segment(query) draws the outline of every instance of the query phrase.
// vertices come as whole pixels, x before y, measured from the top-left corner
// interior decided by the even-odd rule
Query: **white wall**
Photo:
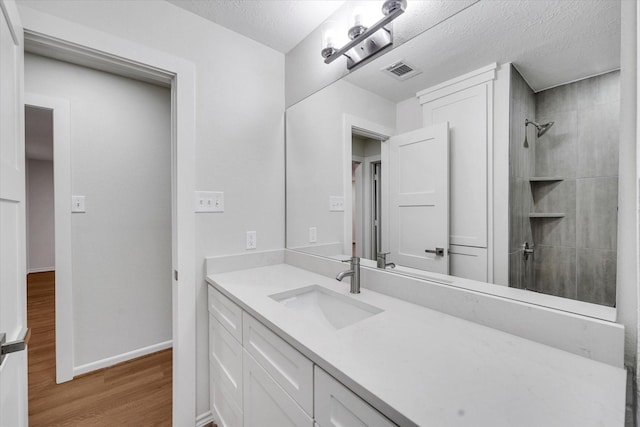
[[[287,110],[287,141],[294,142],[287,145],[287,158],[292,160],[287,162],[287,248],[296,248],[309,246],[309,227],[317,227],[317,242],[314,246],[344,241],[344,212],[329,212],[329,196],[343,196],[348,200],[351,194],[345,194],[345,183],[349,178],[345,176],[345,154],[343,144],[343,114],[349,114],[389,128],[395,128],[395,103],[341,80],[307,98]]]
[[[70,99],[72,193],[86,196],[86,213],[75,213],[72,218],[72,251],[74,343],[74,364],[77,368],[171,340],[171,193],[170,170],[170,93],[168,89],[101,72],[33,55],[27,54],[25,58],[25,88],[27,92]]]
[[[28,272],[50,271],[55,269],[54,224],[54,202],[53,179],[53,161],[46,160],[27,159],[26,175],[27,193],[27,227],[28,243],[27,266]]]
[[[195,171],[197,187],[202,190],[225,191],[225,214],[199,214],[197,218],[195,264],[198,300],[196,329],[197,333],[197,416],[209,410],[207,285],[204,280],[204,257],[245,251],[245,230],[257,230],[258,250],[284,248],[284,55],[256,42],[163,1],[129,1],[123,0],[82,2],[66,0],[52,1],[20,1],[21,13],[28,7],[137,43],[185,59],[195,64],[197,77],[196,126],[197,138]]]

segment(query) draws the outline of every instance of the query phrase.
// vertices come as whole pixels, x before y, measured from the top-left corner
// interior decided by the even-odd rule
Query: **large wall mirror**
[[[287,109],[286,124],[287,248],[340,259],[356,255],[390,271],[452,283],[452,276],[613,307],[615,303],[619,123],[620,1],[535,1],[480,1]]]

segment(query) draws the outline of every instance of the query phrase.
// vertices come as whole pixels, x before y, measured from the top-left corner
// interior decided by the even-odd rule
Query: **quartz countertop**
[[[365,289],[356,295],[349,294],[349,284],[285,264],[208,275],[207,281],[319,366],[399,425],[497,427],[538,426],[624,426],[626,370],[592,360]],[[338,330],[330,330],[275,301],[270,295],[310,285],[317,285],[380,308],[382,312]]]

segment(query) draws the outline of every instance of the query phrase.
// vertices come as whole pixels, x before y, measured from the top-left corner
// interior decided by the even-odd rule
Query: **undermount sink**
[[[318,285],[312,285],[271,295],[272,299],[297,312],[306,318],[333,330],[339,330],[383,311],[382,309],[335,292]]]

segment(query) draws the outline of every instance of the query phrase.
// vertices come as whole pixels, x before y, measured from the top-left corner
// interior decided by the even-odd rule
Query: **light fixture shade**
[[[365,32],[367,28],[365,25],[365,10],[361,7],[355,7],[352,14],[352,19],[351,26],[348,31],[348,35],[349,39],[353,40]]]
[[[407,4],[407,0],[385,0],[382,7],[382,13],[386,16],[392,13],[398,9],[406,10]]]
[[[334,21],[326,21],[322,27],[322,39],[321,54],[323,58],[327,58],[337,51],[336,47],[338,40],[337,23]]]

